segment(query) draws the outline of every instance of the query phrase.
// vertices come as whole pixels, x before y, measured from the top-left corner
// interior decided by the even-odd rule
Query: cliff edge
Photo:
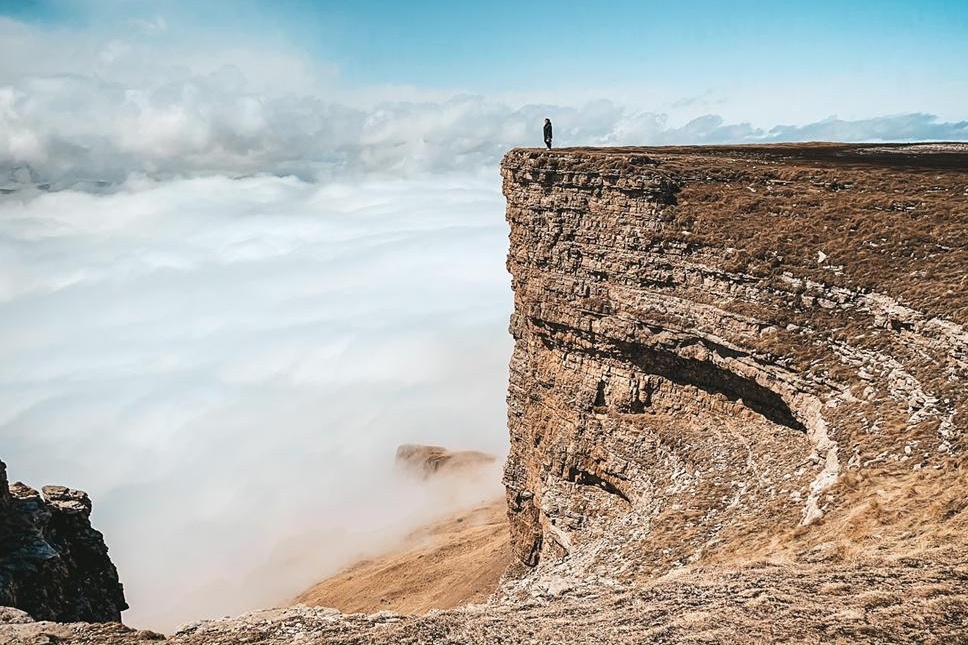
[[[881,552],[892,557],[937,552],[964,553],[965,498],[963,443],[966,417],[968,288],[968,166],[965,154],[915,146],[804,146],[614,150],[511,151],[502,166],[511,232],[508,265],[515,293],[509,408],[511,451],[506,470],[513,545],[524,576],[619,581],[650,579],[692,563],[737,563],[767,558],[793,561],[848,560]]]

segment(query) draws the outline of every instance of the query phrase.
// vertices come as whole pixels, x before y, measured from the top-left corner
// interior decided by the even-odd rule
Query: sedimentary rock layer
[[[496,462],[496,456],[477,451],[450,451],[442,447],[417,444],[404,444],[397,447],[395,458],[396,466],[403,471],[426,478],[441,475],[451,475],[458,476],[462,473],[474,470]]]
[[[859,550],[929,525],[946,535],[944,518],[958,502],[944,491],[963,490],[960,450],[964,426],[967,334],[964,329],[967,203],[965,154],[919,155],[910,149],[809,146],[793,148],[511,151],[502,166],[511,234],[508,267],[513,277],[515,308],[510,327],[515,340],[508,397],[511,450],[506,469],[513,547],[529,585],[544,575],[617,581],[652,578],[688,563],[769,555],[792,545],[801,552],[826,541]],[[904,505],[895,518],[871,517],[883,503]]]

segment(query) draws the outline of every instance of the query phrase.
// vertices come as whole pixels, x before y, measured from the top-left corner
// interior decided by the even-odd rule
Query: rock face
[[[104,622],[121,620],[121,611],[127,608],[117,571],[109,558],[102,534],[91,527],[89,519],[92,506],[87,493],[59,486],[45,486],[41,493],[19,482],[8,486],[5,465],[0,461],[0,605],[18,608],[37,620]]]
[[[845,554],[876,548],[899,553],[949,545],[951,517],[964,518],[963,442],[968,366],[965,273],[968,262],[968,164],[965,154],[911,154],[917,150],[836,146],[783,148],[511,151],[502,166],[511,234],[508,267],[513,277],[515,308],[510,328],[515,340],[508,399],[511,448],[505,474],[514,548],[523,580],[646,580],[691,563],[805,554],[820,546]]]

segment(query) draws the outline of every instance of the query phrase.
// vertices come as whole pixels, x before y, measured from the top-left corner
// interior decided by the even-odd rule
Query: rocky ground
[[[189,625],[165,641],[171,645],[306,644],[523,644],[599,645],[603,643],[887,643],[950,644],[964,642],[968,623],[968,569],[963,564],[947,565],[928,560],[906,559],[871,567],[863,563],[759,564],[740,570],[687,568],[648,584],[631,587],[567,586],[510,599],[419,616],[406,616],[390,612],[346,615],[326,608],[294,607],[256,612],[239,617]],[[130,630],[118,624],[23,623],[5,625],[1,632],[8,645],[93,644],[143,645],[158,642],[160,635]]]

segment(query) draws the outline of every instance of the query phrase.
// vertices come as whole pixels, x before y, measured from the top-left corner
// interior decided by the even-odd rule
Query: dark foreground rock
[[[36,620],[103,622],[120,621],[121,611],[127,608],[117,571],[110,559],[102,534],[90,525],[91,501],[85,492],[58,486],[46,486],[39,492],[19,482],[8,486],[5,463],[0,462],[0,605],[18,608]],[[7,620],[14,614],[7,612],[0,619]]]

